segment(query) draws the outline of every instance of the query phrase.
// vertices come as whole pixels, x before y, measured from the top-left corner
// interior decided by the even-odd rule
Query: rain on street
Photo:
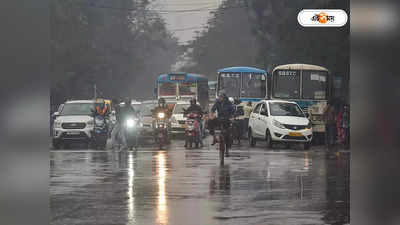
[[[50,190],[51,224],[55,225],[64,224],[84,225],[99,224],[124,224],[128,225],[143,224],[180,224],[184,225],[195,224],[286,224],[349,224],[349,173],[350,157],[348,152],[328,153],[320,147],[315,146],[309,151],[282,148],[278,147],[267,151],[263,142],[250,149],[246,141],[240,146],[234,145],[229,158],[225,160],[224,166],[219,165],[217,146],[211,146],[210,136],[202,149],[185,150],[183,140],[174,140],[166,149],[160,150],[150,145],[140,147],[137,151],[87,150],[76,149],[51,151],[50,172]]]

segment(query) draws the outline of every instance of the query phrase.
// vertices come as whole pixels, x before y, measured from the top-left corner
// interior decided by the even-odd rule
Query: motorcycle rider
[[[121,140],[122,141],[122,145],[124,146],[128,145],[126,143],[125,135],[122,135],[122,121],[123,123],[122,116],[122,107],[118,104],[120,104],[120,100],[116,99],[113,99],[112,102],[115,112],[115,116],[116,122],[114,126],[112,131],[111,136],[112,149],[115,149],[117,146],[118,145],[117,140]]]
[[[124,105],[121,109],[121,117],[122,121],[126,121],[130,116],[132,116],[136,118],[138,116],[134,108],[132,107],[131,102],[132,102],[130,98],[128,96],[124,101]],[[127,149],[128,148],[127,139],[127,135],[125,131],[127,130],[123,129],[122,128],[123,144],[123,149]]]
[[[203,141],[202,132],[203,130],[202,126],[201,119],[203,116],[203,111],[200,105],[197,104],[197,102],[195,98],[192,98],[190,101],[190,105],[185,111],[184,116],[186,117],[187,114],[194,113],[198,114],[198,118],[197,118],[199,125],[199,131],[198,129],[199,136],[200,146],[203,147]],[[185,143],[185,147],[187,147],[187,143]]]
[[[221,90],[218,95],[218,98],[211,110],[211,118],[214,118],[209,121],[209,126],[210,134],[213,135],[213,141],[212,145],[215,145],[216,141],[215,130],[216,127],[222,125],[220,124],[230,119],[233,115],[235,111],[235,109],[232,103],[231,103],[223,90]],[[217,112],[218,113],[216,119],[215,116],[215,112]]]
[[[170,110],[166,104],[166,102],[164,98],[160,98],[158,101],[158,106],[152,110],[153,120],[153,127],[155,127],[155,124],[159,113],[164,113],[165,117],[164,118],[165,123],[167,124],[167,129],[169,126],[169,119],[171,115]],[[168,132],[166,132],[166,138],[169,143],[168,135]]]
[[[158,114],[158,113],[163,112],[165,114],[165,118],[167,118],[167,120],[170,116],[170,111],[166,104],[166,102],[164,98],[160,98],[158,101],[158,105],[157,107],[153,109],[152,114],[153,112],[153,118],[156,118]]]

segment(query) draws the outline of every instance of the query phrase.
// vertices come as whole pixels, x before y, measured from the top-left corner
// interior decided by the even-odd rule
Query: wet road
[[[207,145],[202,150],[184,150],[182,141],[175,139],[167,150],[158,150],[150,146],[141,148],[137,151],[129,152],[98,151],[90,150],[59,150],[50,152],[50,190],[51,224],[96,225],[100,224],[109,225],[118,224],[141,225],[162,224],[181,225],[268,224],[281,225],[342,224],[349,224],[349,153],[329,155],[317,148],[307,151],[284,149],[266,150],[262,143],[253,148],[248,148],[247,142],[234,147],[231,152],[231,157],[227,158],[224,166],[219,166],[217,147]]]

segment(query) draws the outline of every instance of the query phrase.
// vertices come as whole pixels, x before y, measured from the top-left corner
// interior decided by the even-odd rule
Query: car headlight
[[[89,127],[93,127],[94,125],[94,120],[91,120],[87,122],[87,126]]]
[[[161,112],[159,113],[158,114],[158,118],[163,119],[165,117],[165,113]]]
[[[55,127],[53,128],[61,128],[61,122],[59,121],[55,121],[53,126]]]
[[[126,124],[126,126],[130,128],[135,126],[136,125],[136,121],[133,119],[127,119]]]
[[[276,127],[283,129],[285,129],[285,126],[281,123],[275,120],[273,120],[273,125]]]

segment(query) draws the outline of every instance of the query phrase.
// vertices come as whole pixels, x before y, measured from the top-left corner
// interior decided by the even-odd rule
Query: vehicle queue
[[[250,147],[254,146],[257,140],[265,140],[268,148],[277,142],[292,142],[303,143],[305,150],[309,148],[315,134],[325,134],[324,113],[331,95],[331,83],[332,77],[327,69],[319,66],[302,64],[288,64],[279,66],[272,70],[271,74],[261,69],[249,67],[231,67],[218,70],[216,78],[216,83],[212,85],[218,103],[218,96],[222,102],[227,98],[234,107],[230,124],[226,129],[221,125],[223,136],[214,141],[220,143],[220,148],[228,150],[233,143],[233,137],[237,138],[248,137]],[[74,142],[83,142],[89,147],[105,149],[106,141],[111,136],[117,122],[116,108],[131,105],[135,115],[126,117],[126,121],[120,122],[122,136],[122,142],[131,142],[122,147],[132,149],[138,147],[138,140],[142,138],[149,138],[154,140],[160,148],[168,144],[170,139],[183,134],[186,140],[191,140],[197,145],[205,135],[209,120],[217,119],[220,112],[215,113],[216,108],[209,105],[209,82],[207,76],[189,73],[170,73],[161,75],[156,79],[155,94],[155,99],[141,102],[132,100],[121,103],[111,102],[106,99],[84,100],[74,100],[68,101],[61,105],[53,115],[54,119],[52,142],[54,148],[67,147]],[[196,112],[196,116],[201,114],[206,116],[193,119],[199,123],[188,124],[187,110],[193,101],[201,107],[201,112]],[[130,131],[132,136],[131,141],[125,139]],[[240,121],[239,128],[235,129],[235,121]],[[243,109],[247,107],[247,114]],[[105,119],[98,119],[101,115]],[[194,139],[188,136],[196,136]]]

